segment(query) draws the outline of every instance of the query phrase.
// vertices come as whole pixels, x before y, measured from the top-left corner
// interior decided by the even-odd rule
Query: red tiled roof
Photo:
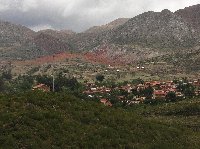
[[[45,92],[49,92],[50,91],[50,87],[46,86],[48,85],[43,84],[39,84],[35,86],[31,89],[34,90],[41,90]]]
[[[154,95],[166,95],[166,92],[162,90],[154,90]]]
[[[35,86],[32,88],[34,89],[40,88],[46,85],[44,84],[39,84]]]
[[[105,99],[101,99],[100,101],[101,103],[105,103],[109,100]]]
[[[107,106],[112,106],[112,104],[109,100],[105,99],[101,99],[100,102]]]

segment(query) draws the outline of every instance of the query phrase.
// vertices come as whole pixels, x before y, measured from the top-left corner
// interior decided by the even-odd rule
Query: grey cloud
[[[92,26],[97,25],[101,25],[109,22],[120,17],[133,17],[143,12],[152,10],[153,11],[160,11],[166,8],[174,11],[184,7],[200,3],[200,0],[192,0],[188,1],[182,0],[146,0],[93,0],[35,0],[0,0],[0,19],[10,21],[14,23],[21,24],[36,30],[47,28],[62,29],[71,29],[78,32],[82,31]]]

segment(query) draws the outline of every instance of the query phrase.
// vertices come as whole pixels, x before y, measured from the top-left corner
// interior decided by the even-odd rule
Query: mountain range
[[[177,64],[182,65],[188,64],[188,60],[197,66],[200,64],[200,39],[200,5],[195,5],[173,12],[166,9],[160,12],[149,11],[132,18],[120,18],[112,22],[105,25],[93,27],[81,33],[76,33],[69,30],[64,30],[58,31],[49,29],[35,32],[26,27],[21,25],[17,25],[4,21],[0,21],[0,60],[17,60],[32,59],[44,56],[56,54],[64,52],[82,52],[85,54],[91,54],[98,59],[98,57],[127,64],[128,63],[138,63],[144,61],[149,61],[156,58],[157,60],[170,62],[175,61]],[[187,56],[184,62],[182,58]]]

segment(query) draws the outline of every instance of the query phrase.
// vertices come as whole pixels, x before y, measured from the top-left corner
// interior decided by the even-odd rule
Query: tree
[[[5,91],[7,93],[15,93],[20,92],[27,91],[32,89],[33,81],[34,83],[34,78],[33,76],[29,76],[27,75],[23,76],[19,75],[17,78],[10,80],[6,80],[2,78],[0,78],[0,91]]]
[[[3,92],[4,90],[4,82],[2,78],[0,78],[0,92]]]
[[[143,95],[148,99],[152,99],[153,94],[154,90],[151,86],[149,86],[143,90]]]
[[[123,96],[127,97],[129,93],[128,92],[128,91],[122,89],[118,90],[120,91],[120,95]]]
[[[34,78],[31,76],[19,76],[15,81],[15,85],[18,90],[21,91],[31,90],[32,87],[34,82]]]
[[[52,91],[53,86],[52,83],[53,85],[52,81],[54,81],[51,79],[53,78],[45,75],[42,75],[44,76],[39,75],[36,77],[36,81],[39,83],[41,83],[46,85],[50,87]]]
[[[74,78],[68,78],[62,75],[62,73],[61,73],[57,76],[55,76],[54,84],[54,88],[56,92],[62,91],[64,89],[65,91],[69,89],[69,90],[73,91],[77,91],[81,89],[82,88],[81,84],[77,81],[77,79],[73,77]],[[51,88],[52,91],[53,80],[52,77],[46,76],[37,76],[37,78],[36,78],[38,83],[42,83],[45,84]]]
[[[140,94],[139,93],[137,89],[138,88],[135,88],[131,90],[132,94],[138,97],[139,97]]]
[[[66,88],[68,88],[73,91],[78,89],[80,86],[80,85],[77,80],[76,78],[67,78],[60,75],[60,76],[55,79],[55,91],[61,91],[63,87]]]
[[[140,84],[144,84],[144,81],[140,78],[136,78],[138,79],[133,79],[132,82],[132,84],[136,85]]]
[[[96,76],[96,80],[100,82],[101,82],[105,79],[104,75],[99,74],[97,75]]]
[[[188,83],[185,87],[183,92],[185,95],[186,96],[190,98],[194,96],[195,94],[195,89],[193,85],[189,84]]]
[[[6,71],[2,73],[2,78],[7,80],[11,80],[12,78],[11,70],[7,71]]]
[[[194,96],[195,94],[195,87],[191,84],[187,83],[183,83],[181,81],[177,87],[177,90],[181,92],[186,96],[190,98]]]
[[[174,79],[173,82],[173,83],[178,84],[179,82],[179,80],[178,79]]]
[[[168,92],[166,96],[166,101],[168,101],[175,102],[176,100],[176,96],[175,92]]]

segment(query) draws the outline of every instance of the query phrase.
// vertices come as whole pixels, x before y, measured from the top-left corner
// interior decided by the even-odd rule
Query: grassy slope
[[[109,108],[97,103],[81,100],[69,95],[60,94],[26,93],[25,94],[0,96],[0,148],[126,148],[158,148],[167,149],[171,148],[182,149],[199,148],[200,130],[196,131],[182,124],[179,120],[174,120],[175,116],[163,114],[165,108],[171,111],[175,110],[170,106],[169,108],[164,105],[154,106],[141,106],[129,109],[115,108]],[[170,122],[166,120],[172,117],[174,119]],[[160,109],[160,112],[154,112]]]

